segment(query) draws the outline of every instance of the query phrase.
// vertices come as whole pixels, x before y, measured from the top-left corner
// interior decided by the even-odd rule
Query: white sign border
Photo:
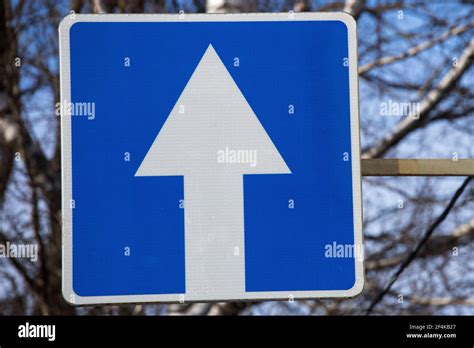
[[[340,21],[346,25],[348,31],[350,107],[353,198],[354,234],[355,246],[363,247],[361,169],[360,158],[359,109],[358,87],[357,38],[356,22],[353,17],[343,12],[315,13],[290,13],[214,14],[71,14],[63,19],[59,26],[60,65],[60,89],[61,101],[71,99],[70,69],[70,54],[69,35],[70,29],[75,23],[82,22],[220,22],[303,21]],[[105,296],[81,296],[75,293],[73,288],[72,241],[72,172],[71,149],[71,116],[61,112],[62,183],[62,293],[65,300],[73,305],[99,304],[159,302],[163,303],[204,302],[187,300],[185,294],[131,295]],[[352,289],[344,290],[312,291],[281,291],[245,292],[246,297],[213,299],[207,302],[270,300],[281,300],[354,297],[362,292],[364,285],[364,258],[354,257],[356,281]]]

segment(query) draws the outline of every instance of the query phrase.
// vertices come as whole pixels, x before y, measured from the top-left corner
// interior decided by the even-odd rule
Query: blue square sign
[[[349,297],[361,293],[363,285],[363,261],[356,33],[355,21],[348,15],[340,13],[179,15],[69,15],[60,24],[61,96],[63,175],[63,295],[70,303],[81,304],[136,302],[170,302]]]

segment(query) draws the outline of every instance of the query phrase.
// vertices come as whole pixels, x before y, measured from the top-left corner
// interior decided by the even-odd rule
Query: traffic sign
[[[363,264],[356,38],[355,21],[348,15],[340,13],[173,15],[70,15],[60,24],[62,141],[63,162],[63,295],[70,303],[173,302],[311,298],[356,296],[363,288]]]

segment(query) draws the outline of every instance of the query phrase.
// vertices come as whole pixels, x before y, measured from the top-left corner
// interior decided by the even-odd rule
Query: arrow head
[[[134,176],[167,176],[208,173],[263,174],[290,174],[291,172],[213,47],[209,45],[178,100]]]

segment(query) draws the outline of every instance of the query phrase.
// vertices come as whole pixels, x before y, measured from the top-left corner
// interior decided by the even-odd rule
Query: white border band
[[[60,84],[61,100],[71,101],[70,54],[69,32],[73,24],[80,22],[231,22],[295,21],[341,21],[346,25],[348,32],[350,107],[353,197],[354,235],[355,246],[363,246],[361,176],[360,153],[359,114],[357,44],[356,22],[351,16],[343,12],[331,13],[294,13],[217,14],[98,14],[100,15],[74,14],[66,16],[61,22],[59,28],[60,60]],[[72,304],[136,303],[141,302],[193,302],[186,299],[185,294],[106,296],[79,296],[73,291],[72,240],[72,211],[70,203],[72,199],[71,116],[66,114],[61,114],[62,179],[62,241],[63,248],[62,261],[63,265],[62,274],[62,287],[63,297]],[[352,297],[362,292],[364,285],[364,260],[355,256],[355,267],[356,281],[353,287],[347,290],[309,291],[246,292],[247,298],[231,298],[213,299],[213,301],[283,300],[296,299]]]

